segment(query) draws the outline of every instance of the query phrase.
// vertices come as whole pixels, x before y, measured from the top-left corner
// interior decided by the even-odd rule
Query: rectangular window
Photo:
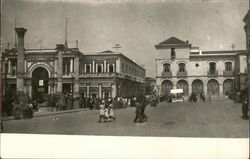
[[[71,61],[70,63],[71,59],[69,58],[64,58],[63,61],[63,74],[65,75],[69,75],[70,73],[70,67]]]
[[[232,71],[232,63],[230,62],[226,62],[225,65],[225,70],[228,71]]]

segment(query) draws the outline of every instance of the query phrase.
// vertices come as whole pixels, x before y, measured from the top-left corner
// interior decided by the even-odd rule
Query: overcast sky
[[[119,51],[135,61],[139,64],[144,66],[148,76],[155,77],[155,62],[154,58],[156,50],[153,46],[173,36],[185,41],[187,40],[194,46],[198,46],[202,50],[232,50],[231,46],[234,42],[236,49],[246,49],[243,19],[247,12],[249,4],[247,0],[203,0],[203,2],[198,0],[173,0],[162,2],[152,2],[141,1],[131,2],[105,1],[100,2],[72,1],[66,1],[22,0],[3,0],[2,5],[2,40],[4,48],[7,42],[14,42],[14,22],[16,18],[17,27],[23,27],[28,29],[25,38],[26,45],[34,46],[40,43],[50,43],[46,46],[53,48],[55,43],[64,42],[65,38],[65,17],[68,17],[68,41],[73,41],[78,40],[80,49],[83,53],[96,52],[107,50],[111,50],[115,43],[119,43],[122,47]]]

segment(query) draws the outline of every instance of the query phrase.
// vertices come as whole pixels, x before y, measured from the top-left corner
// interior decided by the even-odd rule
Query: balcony
[[[162,72],[162,77],[165,78],[171,78],[172,76],[172,72],[171,71],[169,72]]]
[[[178,70],[177,74],[177,78],[186,78],[187,76],[187,72],[186,71],[184,72],[179,72]]]
[[[229,76],[233,76],[234,74],[233,70],[229,71],[225,71],[224,69],[223,74],[224,76],[228,77]]]
[[[83,73],[85,74],[80,74],[80,77],[89,78],[102,78],[105,77],[103,78],[108,77],[116,77],[117,75],[117,73]]]
[[[207,72],[207,76],[212,77],[217,77],[218,75],[218,70],[214,71],[208,70]]]

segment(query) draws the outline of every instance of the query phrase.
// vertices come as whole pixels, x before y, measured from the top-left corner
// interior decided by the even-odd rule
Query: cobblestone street
[[[135,115],[135,108],[117,109],[115,112],[117,119],[115,122],[99,123],[97,122],[99,118],[99,114],[98,110],[88,110],[70,113],[45,116],[37,117],[32,119],[12,120],[3,122],[5,133],[17,133],[40,134],[58,134],[81,135],[93,135],[138,136],[153,136],[176,137],[208,137],[231,138],[248,138],[248,120],[241,119],[241,104],[228,100],[222,100],[217,102],[205,103],[161,103],[156,107],[147,106],[146,113],[150,119],[145,123],[133,123],[133,119]]]

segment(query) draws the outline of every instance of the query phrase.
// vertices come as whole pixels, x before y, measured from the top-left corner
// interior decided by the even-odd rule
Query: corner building
[[[111,97],[113,98],[117,96],[122,97],[135,96],[140,90],[144,89],[145,77],[145,69],[121,53],[115,53],[111,51],[107,51],[85,55],[76,47],[74,48],[70,48],[65,44],[57,44],[55,48],[51,49],[25,49],[24,37],[27,30],[23,28],[15,28],[18,36],[18,46],[11,49],[6,49],[3,53],[3,95],[7,95],[7,92],[13,96],[19,92],[21,92],[27,95],[32,99],[37,99],[43,96],[48,96],[54,94],[63,94],[70,93],[74,98],[89,97],[104,98]]]
[[[175,37],[172,37],[168,39],[156,45],[155,44],[156,52],[156,91],[159,96],[163,96],[169,94],[171,89],[184,89],[184,96],[190,96],[192,92],[199,94],[202,92],[206,95],[210,94],[212,96],[222,96],[229,92],[234,91],[238,91],[246,87],[247,83],[246,77],[247,75],[246,54],[246,50],[215,51],[201,51],[198,47],[194,47],[187,41],[183,41]]]

